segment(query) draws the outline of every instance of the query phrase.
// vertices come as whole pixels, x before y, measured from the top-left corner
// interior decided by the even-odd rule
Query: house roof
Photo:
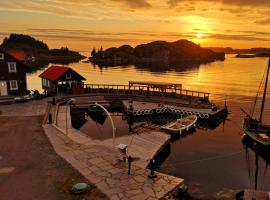
[[[16,51],[15,50],[13,51],[9,51],[8,54],[20,61],[24,62],[26,58],[26,55],[24,51],[18,51],[20,50]]]
[[[59,80],[62,76],[68,72],[68,71],[77,75],[80,79],[81,80],[86,80],[85,78],[72,69],[68,67],[60,66],[52,66],[50,67],[41,74],[40,73],[39,77],[42,78],[52,81],[56,81]]]

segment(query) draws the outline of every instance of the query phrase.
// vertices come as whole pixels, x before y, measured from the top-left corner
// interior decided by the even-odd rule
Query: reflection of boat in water
[[[248,171],[249,177],[250,187],[254,186],[254,189],[247,189],[236,194],[236,199],[269,199],[267,198],[261,198],[267,196],[268,198],[268,192],[262,191],[257,190],[257,189],[259,185],[259,177],[263,177],[262,178],[261,184],[261,190],[263,187],[265,182],[267,169],[268,169],[268,165],[270,164],[270,155],[269,150],[270,150],[268,146],[264,146],[263,144],[255,142],[253,138],[249,137],[245,134],[242,139],[242,143],[243,143],[246,149],[246,158],[248,166]],[[265,161],[265,165],[263,175],[261,176],[259,174],[259,159],[261,158]],[[252,170],[251,163],[250,152],[255,154],[255,166],[254,171]]]
[[[270,150],[269,152],[270,148],[268,147],[263,146],[265,145],[261,145],[255,142],[254,141],[252,138],[244,136],[242,139],[242,143],[244,144],[248,151],[248,149],[251,149],[255,154],[259,154],[257,155],[262,158],[269,166],[270,163]]]
[[[243,132],[255,141],[262,145],[270,147],[270,126],[267,126],[262,123],[264,109],[266,97],[267,92],[268,78],[270,67],[270,60],[269,58],[268,65],[266,71],[264,75],[266,75],[265,80],[265,82],[263,94],[261,106],[258,120],[253,116],[254,114],[256,104],[258,96],[259,90],[256,96],[254,105],[251,110],[251,113],[246,115],[246,116],[243,123]],[[260,88],[262,85],[261,83]]]
[[[89,105],[88,108],[88,112],[90,113],[103,114],[104,112],[104,110],[100,107],[96,105]]]
[[[192,116],[183,117],[185,118],[178,119],[175,121],[161,127],[161,129],[175,133],[181,133],[189,131],[190,129],[194,127],[194,126],[197,121],[197,116],[195,115],[190,115]]]
[[[96,105],[91,105],[89,106],[88,107],[88,111],[87,109],[86,115],[90,117],[91,119],[100,124],[103,125],[105,121],[107,116],[103,109]]]

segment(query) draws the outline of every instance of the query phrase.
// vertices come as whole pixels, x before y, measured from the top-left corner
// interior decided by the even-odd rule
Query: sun
[[[206,34],[201,33],[197,33],[194,35],[198,38],[202,38],[206,36]]]

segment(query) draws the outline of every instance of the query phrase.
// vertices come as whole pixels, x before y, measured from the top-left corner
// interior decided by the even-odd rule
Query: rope
[[[245,152],[242,150],[240,151],[239,151],[228,154],[217,156],[206,158],[196,160],[190,161],[178,162],[174,162],[174,164],[178,164],[178,166],[181,165],[190,164],[194,164],[200,162],[208,161],[212,160],[216,160],[225,158],[229,157],[234,156],[236,155]]]
[[[249,185],[251,188],[252,183],[251,178],[251,173],[250,162],[248,149],[246,146],[246,158],[248,170],[249,180]]]
[[[254,114],[256,105],[258,98],[259,93],[261,89],[263,81],[267,71],[267,67],[266,65],[265,70],[263,74],[263,76],[260,83],[258,90],[256,94],[255,99],[253,104],[251,104],[250,116],[252,117]]]
[[[265,182],[265,179],[268,166],[267,161],[265,164],[264,174],[263,175],[263,179],[261,187],[261,191],[262,190]]]

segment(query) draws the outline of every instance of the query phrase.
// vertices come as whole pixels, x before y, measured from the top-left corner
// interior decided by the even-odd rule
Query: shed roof
[[[46,70],[41,74],[40,73],[39,77],[42,78],[52,81],[56,81],[59,80],[62,76],[68,72],[68,71],[75,74],[79,77],[80,77],[80,80],[86,80],[85,78],[72,69],[68,67],[60,66],[52,66]]]

